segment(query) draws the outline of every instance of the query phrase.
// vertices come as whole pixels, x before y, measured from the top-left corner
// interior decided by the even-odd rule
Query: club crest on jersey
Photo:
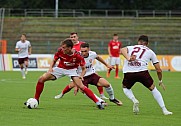
[[[90,59],[89,62],[92,63],[92,59]]]
[[[73,58],[72,61],[75,62],[76,62],[76,58]]]

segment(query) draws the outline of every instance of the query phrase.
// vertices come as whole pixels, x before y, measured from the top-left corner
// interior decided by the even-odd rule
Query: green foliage
[[[23,80],[21,78],[21,74],[18,70],[17,72],[0,72],[0,111],[1,115],[0,120],[0,124],[3,126],[33,126],[31,125],[40,126],[55,126],[59,125],[64,126],[110,126],[118,125],[127,126],[169,126],[180,126],[181,108],[180,106],[181,102],[181,95],[180,88],[181,90],[180,79],[181,73],[177,72],[164,72],[164,76],[163,81],[167,88],[165,92],[158,85],[157,87],[163,95],[167,108],[175,114],[168,116],[164,116],[149,90],[137,83],[133,88],[133,92],[140,102],[140,112],[137,116],[132,113],[132,103],[123,93],[121,86],[121,81],[123,80],[114,79],[114,73],[111,73],[111,77],[107,79],[112,85],[114,89],[115,93],[115,97],[123,101],[123,106],[117,106],[107,101],[109,105],[103,110],[98,110],[93,102],[80,93],[79,92],[77,96],[73,96],[73,91],[65,95],[62,99],[56,100],[54,98],[69,82],[69,78],[65,77],[60,79],[56,81],[50,81],[46,83],[45,88],[41,96],[40,103],[37,109],[30,109],[26,108],[23,104],[27,99],[34,96],[35,86],[36,88],[36,82],[39,76],[45,72],[28,72],[27,79]],[[151,72],[151,74],[155,80],[155,84],[157,85],[158,80],[155,72]],[[93,86],[89,87],[97,94],[97,89]],[[101,76],[105,77],[106,72],[98,72]],[[105,95],[108,96],[106,92],[105,90]],[[122,78],[122,74],[120,73],[120,74]]]

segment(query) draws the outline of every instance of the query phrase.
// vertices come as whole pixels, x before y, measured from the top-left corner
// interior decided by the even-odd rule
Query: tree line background
[[[131,10],[181,10],[181,0],[156,0],[158,1],[152,0],[59,0],[59,9],[112,9]],[[54,9],[55,7],[55,0],[14,0],[0,0],[0,8],[12,8],[31,9]]]

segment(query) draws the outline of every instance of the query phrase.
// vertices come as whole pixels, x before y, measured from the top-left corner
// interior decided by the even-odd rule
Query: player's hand
[[[83,76],[79,76],[79,80],[80,78],[83,82],[83,79],[84,81]]]
[[[78,94],[79,89],[76,85],[74,88],[74,94],[76,97],[77,92]]]
[[[165,86],[162,81],[163,80],[159,81],[159,87],[160,85],[163,89],[164,90],[167,88]]]
[[[107,67],[107,68],[111,69],[115,69],[115,67],[108,64]]]
[[[53,72],[53,69],[51,68],[50,67],[48,71],[49,73]]]
[[[135,55],[131,55],[129,60],[127,61],[131,61],[129,62],[134,61],[136,60],[136,56]]]

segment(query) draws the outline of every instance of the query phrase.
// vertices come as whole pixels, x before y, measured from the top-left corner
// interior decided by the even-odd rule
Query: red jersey
[[[73,46],[73,49],[77,50],[75,51],[80,51],[80,47],[82,43],[84,43],[86,42],[78,41],[78,43]]]
[[[79,52],[76,51],[71,55],[64,54],[61,48],[59,48],[59,50],[55,53],[54,58],[56,60],[60,59],[59,62],[59,63],[57,67],[67,69],[71,69],[78,68],[79,64],[81,66],[83,66],[85,65],[85,61],[83,57],[81,56]]]
[[[112,40],[111,40],[108,45],[109,48],[110,46],[110,52],[113,57],[119,57],[120,53],[120,48],[122,47],[122,43],[120,41],[116,42]]]

